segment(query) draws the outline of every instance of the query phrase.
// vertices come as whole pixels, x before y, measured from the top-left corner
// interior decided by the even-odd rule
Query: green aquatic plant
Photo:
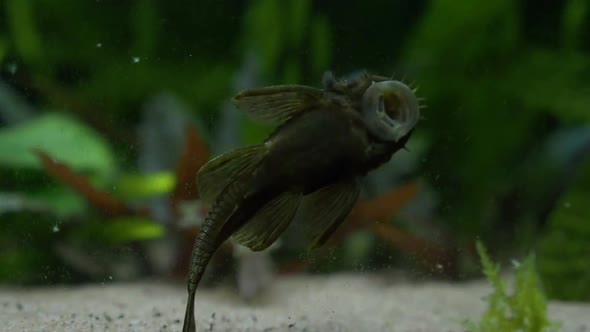
[[[153,197],[170,197],[165,203],[171,210],[177,208],[175,204],[192,198],[190,185],[177,186],[176,183],[188,183],[200,165],[201,156],[206,154],[196,131],[187,125],[184,156],[177,162],[177,175],[170,170],[157,172],[124,171],[107,139],[74,116],[57,111],[47,111],[39,115],[31,116],[12,125],[0,128],[0,223],[0,282],[27,284],[74,282],[82,280],[103,280],[107,277],[124,276],[113,262],[119,261],[123,252],[131,253],[124,260],[136,270],[147,271],[137,263],[140,259],[134,258],[133,253],[144,250],[141,246],[165,236],[172,226],[161,223],[163,218],[151,212]],[[23,113],[22,109],[35,107],[13,97],[14,113]],[[10,97],[16,95],[9,87],[1,86],[2,95]],[[168,117],[172,112],[167,107]]]
[[[469,321],[464,324],[468,331],[479,332],[495,332],[499,331],[508,332],[514,331],[531,332],[542,332],[557,331],[558,327],[556,323],[550,321],[548,317],[546,299],[540,284],[535,265],[535,257],[532,253],[520,264],[515,264],[515,282],[513,294],[508,294],[506,284],[500,279],[500,265],[493,263],[482,243],[478,241],[477,248],[483,268],[483,272],[493,287],[493,292],[487,297],[488,307],[478,323]]]
[[[588,161],[584,163],[571,179],[572,185],[557,203],[556,207],[549,217],[547,228],[539,242],[539,272],[547,291],[547,295],[551,298],[561,300],[590,301],[590,267],[588,263],[590,256],[590,210],[586,207],[590,199],[590,158],[586,157]],[[590,150],[590,132],[588,132],[586,150]]]
[[[264,0],[252,1],[244,13],[240,35],[239,47],[247,54],[253,54],[259,66],[259,75],[262,82],[280,82],[288,84],[318,82],[324,70],[331,65],[331,49],[332,37],[331,28],[327,20],[323,15],[313,12],[312,1],[306,0],[288,0],[284,1]],[[273,130],[272,126],[245,121],[241,122],[242,139],[245,144],[254,144],[265,138]],[[293,50],[305,49],[309,50],[302,54]]]

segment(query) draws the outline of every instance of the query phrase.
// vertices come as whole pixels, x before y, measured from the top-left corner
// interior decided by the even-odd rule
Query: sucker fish
[[[364,73],[355,80],[338,80],[328,71],[324,76],[322,89],[300,85],[282,85],[244,90],[231,99],[237,108],[246,112],[252,120],[277,125],[276,129],[260,144],[233,150],[210,160],[197,173],[197,186],[202,200],[210,207],[195,241],[188,272],[188,297],[183,328],[184,332],[195,332],[194,301],[197,287],[214,252],[228,239],[256,251],[267,249],[285,230],[297,214],[310,248],[320,247],[345,219],[353,208],[361,190],[360,181],[370,171],[389,161],[393,154],[405,146],[420,118],[420,106],[414,90],[402,82],[385,77]]]

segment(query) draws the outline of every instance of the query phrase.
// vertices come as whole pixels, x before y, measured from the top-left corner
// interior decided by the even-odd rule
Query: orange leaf
[[[172,203],[175,208],[177,207],[179,202],[185,200],[194,200],[200,197],[196,185],[196,174],[201,167],[209,160],[209,149],[198,134],[195,128],[191,126],[186,127],[185,145],[178,164],[176,172],[176,176],[177,184],[172,197]]]
[[[93,187],[87,179],[81,175],[77,174],[66,165],[55,160],[46,153],[36,148],[34,152],[40,159],[45,170],[48,174],[77,193],[84,197],[87,202],[101,213],[108,216],[114,216],[136,214],[145,214],[145,212],[136,211],[119,201],[111,197],[107,192],[101,191]]]
[[[359,199],[349,215],[347,221],[332,236],[329,240],[330,243],[335,244],[343,241],[346,236],[364,225],[377,221],[382,221],[394,214],[417,194],[419,185],[416,183],[409,183],[395,190],[386,193],[370,200],[363,200]]]
[[[355,217],[360,218],[363,223],[378,221],[383,221],[399,211],[405,204],[415,197],[419,189],[418,183],[412,182],[401,187],[393,191],[388,192],[373,199],[366,201],[360,201],[357,207],[358,211],[355,211]]]

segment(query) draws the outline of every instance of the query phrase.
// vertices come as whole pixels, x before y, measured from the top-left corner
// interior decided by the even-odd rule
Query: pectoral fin
[[[236,232],[232,235],[232,239],[238,243],[247,247],[254,251],[260,251],[269,247],[284,231],[290,223],[296,212],[301,199],[301,193],[285,192],[268,203],[250,220]]]
[[[323,95],[323,90],[305,86],[293,85],[282,85],[256,89],[245,90],[236,95],[233,99],[234,104],[240,109],[245,111],[253,120],[274,125],[279,125],[286,121],[296,114],[319,105],[320,99]]]
[[[207,204],[211,204],[227,185],[231,183],[242,174],[251,174],[264,157],[267,150],[262,144],[261,146],[248,147],[235,150],[221,155],[211,160],[200,169],[197,174],[197,185],[201,199]]]
[[[303,224],[306,236],[308,238],[310,249],[317,248],[324,244],[337,228],[346,218],[354,206],[358,198],[360,191],[360,185],[358,179],[353,180],[330,185],[304,197],[302,201],[300,220]]]

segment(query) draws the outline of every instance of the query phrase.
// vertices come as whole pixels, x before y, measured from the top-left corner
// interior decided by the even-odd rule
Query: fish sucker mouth
[[[374,82],[368,87],[363,96],[363,118],[370,131],[379,138],[388,141],[397,141],[409,133],[416,125],[420,117],[420,108],[414,92],[405,84],[399,81],[389,80],[390,81]]]

